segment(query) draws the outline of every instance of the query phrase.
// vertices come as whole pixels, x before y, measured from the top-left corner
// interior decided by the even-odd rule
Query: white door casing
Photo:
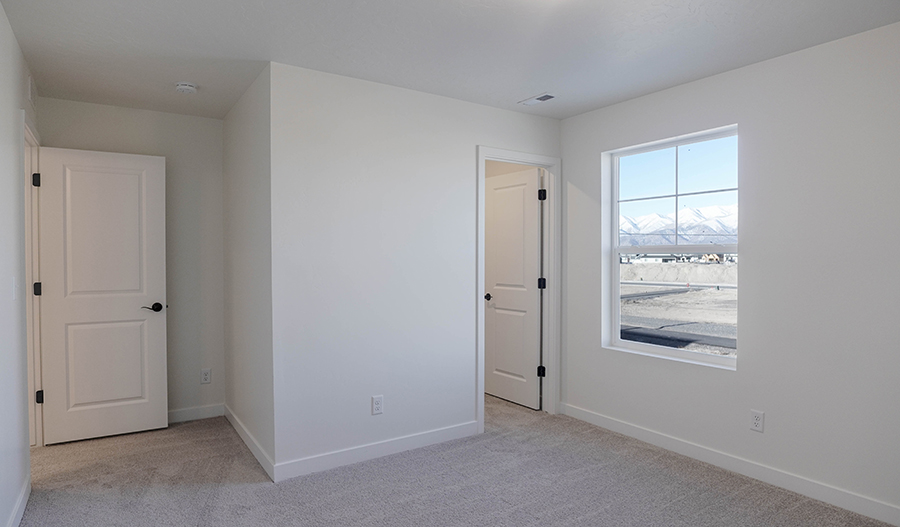
[[[39,171],[38,156],[39,149],[38,142],[30,126],[24,123],[24,172],[25,204],[24,208],[25,226],[25,283],[29,284],[36,281],[37,260],[36,249],[39,241],[37,235],[37,191],[33,184],[32,174]],[[35,353],[36,346],[39,346],[39,320],[36,314],[39,309],[39,298],[29,294],[25,294],[26,313],[28,390],[29,398],[29,436],[31,446],[42,446],[43,442],[41,425],[42,421],[41,405],[36,404],[34,393],[41,389],[40,374],[40,355]],[[22,284],[20,288],[23,292],[28,289]]]
[[[41,148],[40,224],[41,338],[44,438],[46,444],[167,427],[166,313],[141,308],[158,302],[165,307],[165,158],[159,157]]]
[[[547,370],[542,382],[542,410],[552,414],[559,413],[562,395],[561,385],[561,304],[562,206],[563,198],[561,158],[478,145],[476,149],[477,164],[476,203],[476,283],[474,288],[476,317],[475,324],[475,416],[479,433],[484,432],[485,356],[485,325],[487,302],[482,298],[486,291],[485,263],[486,197],[487,161],[496,161],[544,168],[544,186],[547,191],[547,198],[544,203],[543,244],[543,276],[546,280],[546,287],[543,291],[543,311],[542,332],[543,364]]]
[[[537,199],[541,176],[539,168],[529,168],[523,171],[491,177],[486,180],[485,277],[487,294],[491,295],[485,309],[485,392],[534,409],[540,409],[540,382],[536,370],[540,364],[540,292],[538,288],[541,266],[541,227],[540,208],[542,202]]]

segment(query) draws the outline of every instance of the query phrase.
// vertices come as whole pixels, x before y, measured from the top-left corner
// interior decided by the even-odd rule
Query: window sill
[[[736,371],[736,357],[715,355],[649,345],[642,345],[634,346],[633,343],[625,344],[618,342],[603,347],[602,349],[622,352],[656,358],[732,371]]]

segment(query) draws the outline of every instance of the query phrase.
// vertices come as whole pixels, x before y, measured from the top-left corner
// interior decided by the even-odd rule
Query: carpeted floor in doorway
[[[887,527],[881,523],[564,416],[551,416],[487,397],[485,434],[479,435],[273,484],[223,417],[173,425],[169,429],[33,449],[33,488],[21,527],[105,526],[255,526],[413,527],[428,526],[548,526],[735,527]]]

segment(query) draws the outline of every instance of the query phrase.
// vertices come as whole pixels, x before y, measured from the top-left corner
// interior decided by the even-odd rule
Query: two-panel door
[[[487,306],[485,312],[485,392],[534,409],[540,409],[540,382],[537,372],[540,361],[540,292],[538,285],[541,258],[540,243],[541,220],[538,193],[540,186],[540,168],[530,168],[523,171],[486,178],[485,277]]]
[[[165,256],[165,159],[161,157],[40,148],[41,180],[39,190],[39,262],[44,444],[48,444],[167,427]]]

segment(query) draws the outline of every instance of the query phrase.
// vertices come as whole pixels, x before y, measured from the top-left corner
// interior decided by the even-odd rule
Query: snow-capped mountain
[[[714,206],[695,209],[685,207],[678,212],[678,244],[705,244],[709,243],[730,244],[737,244],[738,212],[738,205]],[[635,246],[642,245],[675,244],[675,230],[676,218],[675,213],[664,215],[656,213],[633,218],[626,216],[619,216],[619,231],[620,245]]]

